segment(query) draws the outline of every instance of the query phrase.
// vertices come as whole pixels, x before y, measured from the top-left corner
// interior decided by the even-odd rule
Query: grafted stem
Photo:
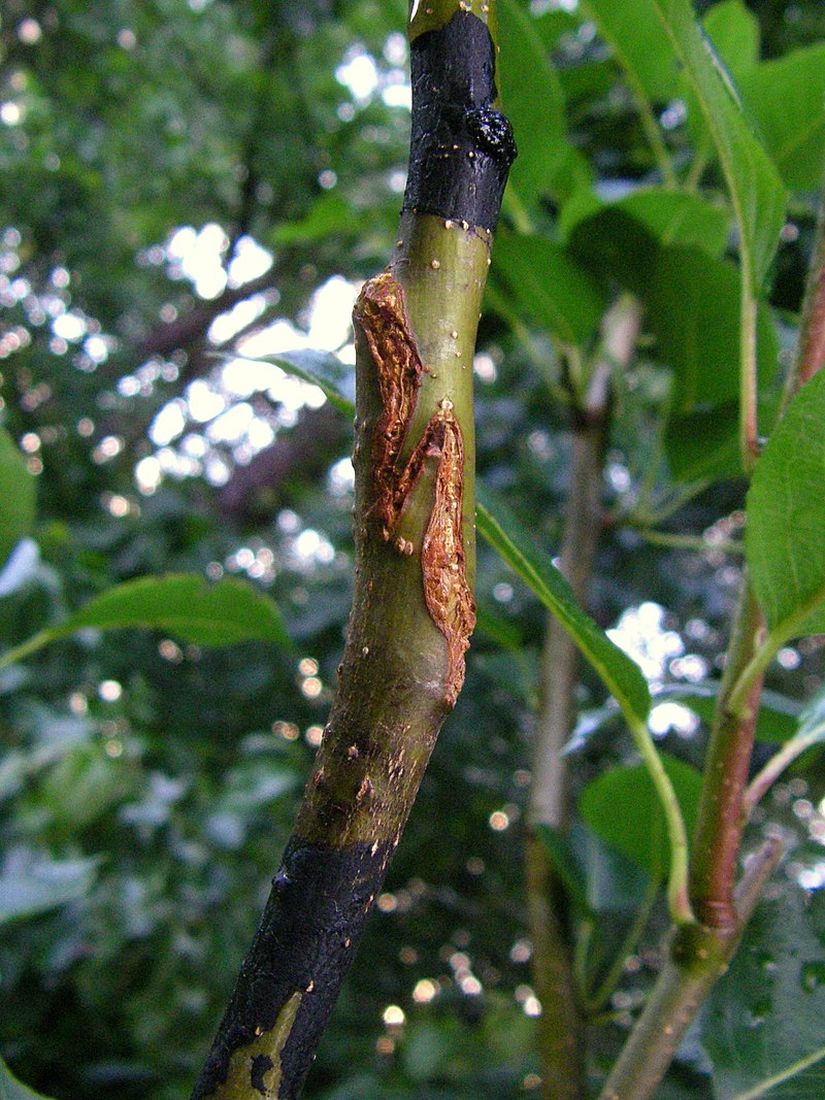
[[[464,655],[473,626],[474,545],[472,363],[479,309],[488,268],[491,239],[514,147],[508,121],[496,110],[495,45],[486,19],[493,4],[467,5],[441,0],[410,24],[413,100],[410,174],[395,254],[385,272],[366,282],[356,305],[355,589],[338,687],[322,745],[262,918],[192,1100],[256,1100],[299,1096],[336,998],[409,813],[442,722],[454,704],[464,678]]]

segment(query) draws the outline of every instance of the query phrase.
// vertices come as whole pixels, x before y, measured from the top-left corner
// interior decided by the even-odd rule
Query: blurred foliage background
[[[0,673],[0,1050],[21,1079],[55,1098],[176,1100],[188,1095],[269,887],[329,706],[348,608],[352,559],[350,426],[316,388],[246,358],[304,348],[352,357],[347,316],[360,281],[383,266],[391,250],[404,179],[409,119],[405,6],[401,0],[233,0],[6,0],[0,25],[0,365],[3,421],[37,480],[37,525],[0,574],[0,633],[12,646],[118,581],[170,571],[246,577],[277,600],[295,648],[249,644],[213,651],[147,632],[78,635]],[[545,617],[525,587],[482,547],[477,596],[485,617],[470,654],[466,687],[445,731],[306,1091],[313,1098],[521,1096],[539,1084],[519,854]],[[665,373],[644,348],[618,391],[605,471],[606,525],[590,607],[657,683],[697,684],[717,672],[742,559],[721,550],[654,545],[628,521],[653,458]],[[546,332],[500,306],[483,316],[477,358],[479,469],[550,549],[558,545],[570,444],[560,364]],[[658,181],[639,118],[614,60],[575,5],[537,1],[524,10],[559,71],[571,143],[590,164],[605,196]],[[825,883],[822,763],[815,758],[774,793],[769,814],[798,844],[784,877],[801,899]],[[586,847],[608,961],[647,889],[643,873],[588,833]],[[675,507],[664,528],[734,540],[741,531],[744,483],[734,478],[663,494]],[[572,764],[578,790],[611,765],[634,759],[630,743],[589,670],[583,668],[578,703],[593,719]],[[656,905],[649,930],[613,995],[594,1051],[599,1066],[611,1064],[654,968],[665,916]],[[813,194],[798,193],[778,257],[772,305],[789,346],[813,229]],[[821,4],[764,0],[747,5],[758,19],[764,58],[812,44],[825,30]],[[810,638],[770,669],[770,686],[792,703],[822,686],[821,643]],[[689,711],[660,710],[656,730],[668,752],[699,764],[705,729]],[[707,1096],[707,1061],[697,1039],[676,1065],[661,1096]],[[673,102],[667,138],[676,151],[691,138]],[[559,209],[548,201],[540,216],[552,228]],[[519,223],[511,203],[503,223]]]

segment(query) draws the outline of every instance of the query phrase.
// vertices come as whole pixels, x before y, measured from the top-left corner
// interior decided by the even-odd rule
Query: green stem
[[[45,646],[55,637],[50,629],[43,629],[24,642],[4,652],[0,657],[0,670],[19,662]]]
[[[640,537],[651,544],[674,549],[694,550],[703,552],[718,551],[728,554],[744,554],[744,544],[728,540],[711,541],[704,536],[682,535],[667,532],[663,532],[643,527],[636,527],[636,532]]]
[[[689,851],[685,823],[678,800],[647,726],[636,718],[626,715],[633,740],[647,769],[664,812],[670,851],[670,870],[667,893],[670,915],[676,925],[688,925],[696,923],[688,892],[688,877]]]
[[[622,977],[627,959],[632,954],[640,939],[649,920],[659,892],[660,880],[651,877],[642,900],[635,914],[629,929],[609,969],[595,991],[586,998],[585,1006],[590,1017],[599,1012],[606,1006]]]
[[[740,314],[740,453],[743,470],[747,476],[751,474],[759,454],[757,411],[757,301],[751,290],[749,269],[742,263]]]
[[[744,812],[746,817],[750,817],[755,807],[767,791],[785,770],[806,751],[822,741],[825,736],[825,722],[816,725],[811,729],[797,734],[786,742],[769,760],[751,781],[745,793],[744,802]]]
[[[402,832],[440,729],[463,684],[465,652],[474,623],[474,446],[472,366],[479,309],[488,271],[491,236],[512,152],[507,123],[494,107],[496,46],[486,22],[494,6],[489,0],[435,0],[417,7],[409,29],[415,86],[450,88],[458,100],[435,105],[431,95],[414,95],[410,170],[395,254],[387,270],[365,283],[352,314],[356,333],[355,526],[355,586],[338,688],[313,771],[255,937],[193,1095],[193,1100],[293,1100],[300,1094],[340,988]],[[435,139],[454,156],[443,177],[421,168],[432,164]],[[448,141],[434,135],[430,114],[434,109],[454,127]],[[478,113],[496,128],[497,146],[478,135]]]

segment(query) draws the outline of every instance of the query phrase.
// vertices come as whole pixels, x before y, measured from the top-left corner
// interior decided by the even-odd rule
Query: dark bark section
[[[281,1087],[277,1096],[288,1099],[299,1096],[344,977],[351,964],[375,895],[380,889],[394,844],[371,845],[359,844],[338,850],[307,842],[293,835],[287,848],[252,945],[244,961],[235,988],[208,1059],[193,1092],[191,1100],[202,1100],[214,1093],[226,1078],[231,1056],[237,1049],[253,1043],[259,1033],[271,1030],[282,1008],[296,991],[304,993],[297,1014],[281,1055]],[[258,1065],[260,1078],[271,1065]]]
[[[494,45],[486,25],[474,13],[458,10],[444,27],[417,35],[411,46],[411,67],[413,100],[410,163],[403,211],[435,215],[492,231],[495,227],[510,165],[517,154],[510,121],[493,106],[496,97]]]

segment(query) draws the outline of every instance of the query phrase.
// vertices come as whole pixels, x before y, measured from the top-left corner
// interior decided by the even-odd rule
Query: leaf
[[[764,62],[741,78],[741,88],[743,96],[757,124],[765,146],[776,164],[786,185],[795,190],[815,189],[820,186],[825,162],[825,44],[818,43],[795,51],[780,59]]]
[[[210,585],[200,575],[170,574],[165,576],[142,578],[117,585],[95,598],[67,619],[41,631],[26,643],[5,653],[0,660],[0,666],[9,664],[53,641],[67,637],[84,629],[105,630],[139,628],[167,631],[186,642],[206,646],[231,645],[246,641],[264,641],[292,647],[277,608],[271,599],[256,592],[250,584],[234,579],[225,579]]]
[[[658,342],[658,358],[676,372],[675,410],[682,415],[702,405],[720,405],[737,397],[739,390],[739,320],[741,287],[737,271],[729,261],[716,260],[695,248],[672,247],[660,251],[647,296],[649,322]],[[757,322],[758,371],[760,379],[769,379],[775,374],[778,363],[778,343],[768,307],[760,303]]]
[[[326,238],[336,233],[345,233],[349,236],[360,231],[360,219],[354,216],[353,207],[336,192],[326,192],[316,200],[305,217],[299,220],[286,222],[278,226],[271,235],[275,244],[305,244]]]
[[[548,556],[534,547],[516,519],[482,485],[477,485],[479,501],[477,515],[479,532],[499,555],[528,586],[564,627],[625,712],[644,724],[650,708],[650,693],[643,675],[638,667],[577,604],[567,581],[552,563]]]
[[[500,28],[497,73],[503,104],[513,127],[518,153],[509,175],[510,185],[523,203],[531,206],[540,195],[550,192],[553,178],[564,162],[567,145],[565,138],[564,101],[560,83],[536,28],[534,19],[517,0],[499,0],[497,11]]]
[[[768,743],[782,743],[796,734],[803,716],[803,709],[800,703],[777,692],[766,690],[760,695],[760,707],[757,720],[756,739]],[[674,702],[689,708],[709,726],[713,719],[716,699],[720,685],[720,681],[712,681],[701,684],[693,685],[670,685],[654,695],[653,702],[654,707],[662,702]]]
[[[273,363],[289,374],[319,387],[333,406],[348,416],[354,416],[354,402],[345,393],[348,382],[351,386],[353,379],[353,370],[331,353],[309,350],[298,350],[261,357],[262,361]]]
[[[584,821],[595,834],[642,868],[653,878],[662,879],[667,875],[669,864],[669,847],[666,840],[666,826],[660,803],[648,772],[643,763],[634,766],[613,768],[588,784],[582,792],[579,801],[579,810]],[[702,776],[696,769],[665,753],[660,753],[660,759],[676,793],[688,833],[692,834],[695,824]]]
[[[587,885],[583,872],[576,860],[570,841],[563,831],[545,824],[539,824],[535,826],[536,834],[550,859],[551,864],[564,885],[569,896],[585,915],[594,916],[588,897]]]
[[[600,35],[610,46],[614,56],[625,72],[629,83],[638,97],[648,101],[651,105],[664,102],[673,96],[677,70],[673,50],[667,35],[660,24],[652,15],[650,0],[622,0],[621,4],[613,0],[587,0],[582,6],[591,14],[598,27]]]
[[[587,340],[599,324],[606,302],[604,293],[589,273],[583,269],[558,245],[543,237],[501,231],[496,242],[493,273],[506,283],[517,313],[569,344],[580,344]]]
[[[825,372],[820,372],[796,394],[757,463],[747,501],[746,554],[755,593],[772,634],[782,641],[803,635],[825,632],[825,429]]]
[[[734,1098],[746,1089],[746,1095],[761,1095],[755,1088],[823,1047],[822,1021],[825,1016],[825,959],[822,946],[825,941],[825,893],[820,890],[809,896],[794,884],[787,884],[778,897],[762,901],[747,928],[741,944],[729,968],[711,993],[702,1022],[702,1042],[713,1064],[714,1095]],[[820,1063],[790,1077],[784,1086],[771,1087],[768,1096],[790,1100],[815,1100],[823,1095],[823,1068]]]
[[[650,0],[668,35],[674,52],[683,66],[686,79],[699,104],[719,158],[734,208],[740,232],[740,255],[746,283],[754,297],[758,295],[776,249],[784,220],[785,192],[775,167],[748,124],[736,88],[708,38],[701,30],[689,0]]]
[[[757,64],[760,52],[760,29],[758,17],[748,10],[742,0],[723,0],[708,9],[703,20],[704,29],[714,48],[732,74],[738,78]]]
[[[92,858],[49,862],[35,864],[19,871],[6,871],[0,875],[0,925],[19,919],[27,918],[61,906],[68,902],[89,892],[96,876],[99,860]]]
[[[666,429],[665,448],[672,475],[679,481],[691,481],[699,479],[717,480],[742,477],[742,469],[739,448],[739,404],[732,401],[710,408],[704,408],[683,415],[671,416]],[[758,396],[758,422],[763,432],[767,432],[775,422],[778,411],[778,394],[768,386]]]
[[[0,1057],[0,1100],[50,1100],[48,1098],[25,1085],[14,1076],[4,1060]]]
[[[662,244],[693,246],[715,257],[719,256],[725,248],[728,234],[729,215],[725,209],[713,205],[698,195],[670,190],[660,187],[650,187],[637,190],[614,205],[632,216],[649,230]]]
[[[22,455],[7,431],[0,429],[0,500],[2,504],[0,511],[0,568],[5,562],[14,547],[30,530],[35,517],[36,479],[29,473]]]

